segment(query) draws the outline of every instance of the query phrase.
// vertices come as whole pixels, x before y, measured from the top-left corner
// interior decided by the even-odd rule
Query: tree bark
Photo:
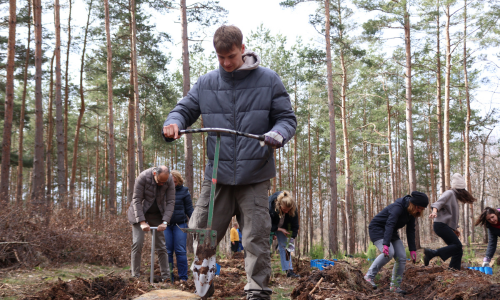
[[[72,0],[68,0],[69,4],[68,27],[68,36],[66,58],[65,81],[65,94],[64,107],[65,105],[64,113],[65,117],[64,118],[64,147],[65,169],[65,176],[66,180],[69,177],[68,174],[69,165],[68,160],[68,132],[69,96],[68,72],[69,64],[69,56],[71,44],[71,20],[72,4]],[[73,201],[72,195],[68,200]],[[73,203],[69,202],[71,208]]]
[[[63,115],[62,95],[61,86],[61,53],[60,49],[61,45],[60,32],[60,9],[59,0],[55,0],[54,3],[55,25],[55,35],[56,41],[55,50],[56,64],[55,69],[56,77],[55,92],[56,114],[56,129],[57,151],[57,174],[58,194],[59,202],[64,204],[65,206],[69,207],[69,203],[67,203],[67,192],[65,164],[64,149],[65,149]]]
[[[70,188],[70,207],[72,210],[75,196],[76,167],[79,141],[79,137],[81,126],[82,121],[85,110],[85,101],[83,85],[83,77],[85,58],[86,49],[88,33],[89,26],[93,0],[91,0],[89,4],[89,8],[86,26],[83,46],[81,59],[80,78],[80,86],[79,90],[81,103],[79,114],[77,121],[75,132],[75,136],[73,148],[72,169],[71,173]]]
[[[440,15],[440,0],[437,0],[436,11],[436,23],[437,35],[436,44],[437,70],[436,75],[437,93],[436,97],[437,103],[437,119],[438,141],[439,169],[440,179],[440,190],[441,194],[445,192],[445,186],[444,177],[445,179],[444,170],[444,162],[443,137],[442,114],[441,91],[441,71],[440,48],[440,23],[439,19]]]
[[[133,78],[133,84],[134,90],[133,90],[135,102],[135,116],[137,139],[137,151],[138,161],[139,173],[144,170],[143,153],[141,132],[140,113],[139,89],[138,84],[137,56],[136,45],[137,41],[136,32],[136,4],[135,0],[130,0],[131,22],[131,50],[132,58],[131,62],[133,70],[132,72]]]
[[[98,150],[100,147],[99,134],[99,115],[97,115],[96,136],[96,155],[95,176],[95,219],[99,218],[100,214],[101,207],[100,192],[100,182],[99,174],[100,156],[99,158],[100,151]],[[98,104],[99,100],[98,102],[97,100],[97,106]]]
[[[309,192],[308,191],[309,201],[308,213],[309,223],[309,239],[310,251],[312,251],[313,247],[314,231],[313,212],[312,181],[312,164],[311,133],[312,135],[310,127],[311,125],[310,109],[310,105],[308,105],[308,174],[309,174],[308,178]]]
[[[186,13],[187,6],[186,5],[186,0],[181,0],[180,3],[181,16],[182,38],[182,49],[183,71],[183,96],[187,95],[190,89],[190,72],[189,57],[188,38],[187,29],[188,23]],[[192,193],[193,192],[194,184],[193,173],[193,154],[192,139],[192,135],[186,134],[184,137],[184,153],[186,166],[185,167],[185,177],[186,185]]]
[[[32,191],[31,196],[31,202],[34,206],[34,211],[43,217],[45,217],[46,209],[44,180],[44,164],[43,157],[44,153],[43,132],[43,124],[42,73],[42,9],[41,0],[33,0],[34,13],[35,41],[36,46],[35,51],[35,66],[36,70],[35,77],[35,141]]]
[[[449,3],[446,7],[446,65],[445,88],[445,94],[444,115],[443,146],[444,168],[444,178],[445,190],[448,190],[450,187],[450,159],[449,154],[450,150],[449,145],[450,134],[449,127],[449,116],[450,94],[450,87],[451,65],[451,44],[449,28],[450,26],[450,7]]]
[[[110,177],[109,186],[109,214],[116,215],[116,182],[115,177],[116,169],[115,165],[116,161],[115,157],[114,128],[113,96],[112,62],[112,54],[110,30],[109,9],[109,0],[104,0],[105,12],[106,42],[107,40],[107,78],[108,100],[108,114],[109,120],[108,137],[109,159],[109,179]]]
[[[324,232],[323,211],[322,191],[321,176],[321,168],[322,162],[321,164],[320,149],[320,131],[318,126],[317,129],[317,147],[316,151],[318,160],[317,161],[318,174],[317,172],[318,180],[318,192],[319,210],[320,232],[320,241],[321,249],[324,249]]]
[[[127,167],[128,171],[127,176],[127,200],[130,205],[132,200],[135,180],[135,145],[134,141],[135,127],[135,117],[134,94],[131,90],[129,94],[128,115],[128,125],[127,148],[127,161],[128,165]],[[133,66],[131,62],[130,69],[130,85],[133,86]]]
[[[464,139],[465,145],[465,173],[466,189],[472,193],[471,179],[470,168],[470,145],[469,141],[470,137],[470,125],[471,113],[470,102],[469,87],[467,65],[467,4],[467,0],[464,0],[464,35],[463,60],[464,78],[466,102],[467,112],[465,128],[465,135]],[[471,203],[470,208],[470,215],[473,216],[473,206]],[[474,229],[472,229],[471,239],[474,241]]]
[[[23,186],[23,155],[24,127],[25,111],[26,103],[27,81],[30,52],[31,28],[31,19],[28,22],[28,40],[26,54],[24,74],[23,92],[22,95],[20,117],[19,133],[18,152],[18,170],[17,174],[16,197],[16,202],[19,206],[21,204],[23,192],[22,190]],[[31,4],[28,0],[28,16],[31,17]]]
[[[0,200],[6,203],[9,203],[10,164],[11,138],[13,115],[14,91],[14,71],[15,55],[16,33],[17,16],[16,15],[16,0],[9,0],[9,18],[8,25],[9,29],[8,42],[7,65],[6,87],[5,94],[4,117],[4,123],[2,147],[1,175],[0,180]]]
[[[336,163],[336,143],[335,120],[335,109],[333,95],[332,67],[331,54],[330,29],[330,5],[329,0],[325,0],[324,4],[325,6],[325,29],[326,51],[327,79],[327,91],[328,97],[329,119],[330,143],[330,188],[331,192],[330,207],[329,242],[329,255],[330,257],[338,253],[337,220],[337,187],[336,174],[337,170]]]
[[[417,189],[416,174],[414,158],[413,130],[412,125],[412,97],[411,72],[412,68],[411,57],[411,48],[410,21],[407,4],[405,1],[405,11],[404,22],[405,39],[406,61],[406,119],[407,141],[408,169],[409,192],[416,191]],[[420,234],[418,220],[415,220],[415,240],[417,249],[420,249]]]
[[[47,201],[49,205],[52,203],[52,153],[53,131],[53,87],[53,65],[55,54],[55,50],[51,59],[50,72],[49,98],[48,111],[48,125],[46,141],[47,141],[46,166],[46,170]]]

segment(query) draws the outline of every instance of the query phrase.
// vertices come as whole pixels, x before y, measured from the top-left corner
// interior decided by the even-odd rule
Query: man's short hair
[[[237,27],[233,25],[223,25],[217,29],[214,35],[213,40],[214,47],[217,51],[215,52],[226,53],[232,50],[234,44],[237,48],[241,48],[243,39],[242,31]]]

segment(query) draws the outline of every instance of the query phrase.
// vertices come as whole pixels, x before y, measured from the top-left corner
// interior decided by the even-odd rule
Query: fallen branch
[[[0,244],[29,244],[29,242],[25,242],[16,241],[12,242],[0,242]]]
[[[107,277],[114,273],[116,271],[112,271],[108,273],[104,276]]]
[[[371,298],[379,296],[383,294],[384,293],[380,293],[375,295],[369,296],[366,298]]]
[[[146,292],[139,288],[137,288],[138,290],[144,294],[146,293]]]
[[[322,277],[311,291],[309,294],[310,295],[312,295],[314,292],[318,287],[323,280],[324,278]]]

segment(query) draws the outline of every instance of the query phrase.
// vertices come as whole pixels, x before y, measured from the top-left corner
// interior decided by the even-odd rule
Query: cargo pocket
[[[269,214],[268,202],[268,198],[264,196],[256,196],[254,199],[254,206],[252,216],[252,236],[259,237],[267,237],[270,235],[271,225],[271,220]]]
[[[208,208],[210,200],[210,190],[211,182],[208,180],[204,180],[202,188],[201,194],[197,202],[196,202],[194,210],[188,224],[189,228],[204,228],[207,226],[208,212]]]

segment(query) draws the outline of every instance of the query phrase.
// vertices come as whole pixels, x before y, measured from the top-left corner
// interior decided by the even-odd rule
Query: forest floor
[[[404,297],[392,293],[388,290],[391,280],[392,262],[385,266],[376,278],[378,289],[374,290],[362,278],[370,264],[365,258],[348,258],[335,262],[334,266],[321,271],[315,268],[311,269],[309,260],[294,258],[294,271],[301,275],[300,279],[287,278],[280,268],[279,254],[273,254],[270,286],[273,290],[273,299],[408,299],[497,299],[500,292],[500,268],[495,267],[493,276],[463,268],[462,272],[446,269],[447,264],[435,259],[425,268],[421,260],[415,264],[407,262],[402,288],[409,293]],[[191,278],[187,283],[173,282],[149,284],[149,276],[143,276],[139,280],[131,279],[129,267],[122,268],[89,264],[62,264],[53,267],[17,268],[8,268],[0,269],[0,299],[89,299],[130,299],[152,290],[171,288],[194,292],[195,288]],[[213,299],[245,299],[244,288],[246,281],[243,256],[241,252],[233,258],[218,259],[222,271],[215,281],[216,290]],[[485,247],[478,245],[471,249],[464,249],[464,265],[479,265]],[[142,273],[147,273],[149,266],[146,262]],[[156,264],[155,274],[159,276],[159,270]],[[417,254],[422,257],[421,249]]]

